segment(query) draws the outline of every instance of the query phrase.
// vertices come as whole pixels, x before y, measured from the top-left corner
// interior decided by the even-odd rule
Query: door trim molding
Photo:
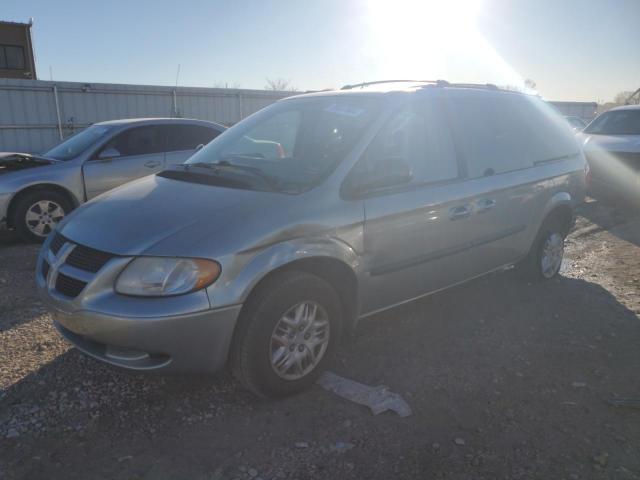
[[[402,270],[460,253],[473,248],[480,246],[512,236],[522,232],[526,229],[526,225],[519,225],[502,231],[497,234],[488,235],[466,243],[452,247],[441,249],[426,255],[422,255],[398,262],[392,262],[375,266],[368,271],[371,276],[378,276],[396,272]]]

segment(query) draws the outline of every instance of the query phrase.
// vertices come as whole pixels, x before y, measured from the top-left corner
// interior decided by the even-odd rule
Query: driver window
[[[163,137],[160,133],[160,129],[156,126],[148,126],[144,127],[133,128],[119,134],[109,141],[100,151],[97,156],[99,157],[103,152],[108,152],[115,157],[121,157],[142,155],[159,153],[164,151]]]
[[[357,167],[357,176],[367,177],[380,175],[380,165],[387,169],[397,163],[400,170],[408,168],[410,172],[411,184],[423,184],[455,179],[458,175],[458,166],[453,141],[446,122],[436,102],[419,101],[414,105],[409,106],[398,112],[390,118],[371,143]]]

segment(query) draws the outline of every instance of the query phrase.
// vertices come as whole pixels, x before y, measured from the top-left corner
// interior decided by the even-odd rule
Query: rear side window
[[[508,94],[492,95],[474,92],[449,99],[452,123],[460,153],[466,163],[468,178],[474,178],[503,173],[530,167],[537,163],[576,153],[578,149],[574,136],[564,119],[538,98],[525,95]]]
[[[218,136],[220,132],[214,129],[200,125],[186,125],[165,125],[162,127],[165,133],[167,140],[166,152],[176,151],[193,150],[200,145],[205,145]]]
[[[408,165],[412,175],[411,184],[423,184],[439,182],[453,179],[458,176],[458,169],[453,141],[445,120],[442,105],[438,100],[420,100],[393,115],[377,135],[368,148],[363,158],[357,167],[359,172],[364,175],[386,159],[396,159]]]
[[[119,154],[119,156],[132,156],[150,154],[164,152],[164,148],[165,144],[161,129],[157,126],[147,126],[129,129],[117,135],[104,146],[101,150],[115,149]]]

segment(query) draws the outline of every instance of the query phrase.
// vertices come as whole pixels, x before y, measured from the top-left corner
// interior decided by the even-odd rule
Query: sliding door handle
[[[476,202],[476,212],[478,213],[482,213],[486,212],[490,210],[496,206],[496,201],[493,199],[483,199]]]
[[[463,205],[450,208],[449,213],[449,218],[452,220],[457,220],[467,218],[472,214],[472,207],[468,204]]]

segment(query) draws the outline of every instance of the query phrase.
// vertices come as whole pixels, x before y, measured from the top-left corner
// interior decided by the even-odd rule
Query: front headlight
[[[202,259],[175,258],[165,257],[139,257],[132,261],[117,278],[115,288],[118,293],[136,296],[168,296],[184,294],[205,288],[216,280],[220,274],[220,265],[214,261]]]

